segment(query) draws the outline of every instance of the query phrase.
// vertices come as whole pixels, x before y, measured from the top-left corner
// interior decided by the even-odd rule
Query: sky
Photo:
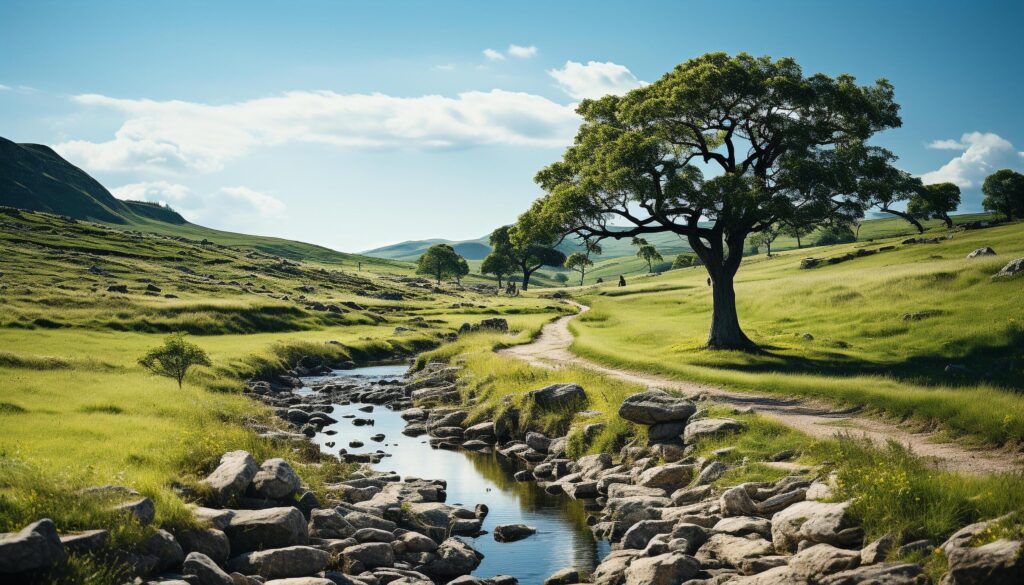
[[[1024,169],[1024,34],[1024,2],[877,1],[663,2],[637,0],[566,2],[387,1],[104,1],[0,0],[0,136],[19,142],[45,143],[98,179],[118,197],[166,202],[196,223],[222,229],[296,239],[351,252],[423,238],[473,239],[511,221],[541,194],[533,174],[562,155],[580,123],[573,107],[582,98],[624,92],[657,79],[676,64],[710,51],[794,57],[807,73],[853,74],[864,84],[883,77],[894,83],[904,126],[878,135],[874,142],[896,152],[899,166],[931,183],[950,181],[962,186],[964,211],[981,210],[980,181],[998,168]]]

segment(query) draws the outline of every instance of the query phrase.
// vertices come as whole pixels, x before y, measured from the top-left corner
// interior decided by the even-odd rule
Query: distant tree
[[[553,233],[527,219],[527,222],[520,222],[513,226],[505,226],[497,229],[491,234],[490,241],[493,250],[511,257],[523,275],[521,288],[528,291],[531,275],[543,266],[561,267],[567,259],[563,253],[554,248],[556,238]]]
[[[987,177],[984,182],[982,188],[984,195],[983,205],[986,210],[1001,213],[1011,220],[1017,217],[1024,217],[1024,175],[1009,169],[1002,169]]]
[[[840,224],[825,227],[818,236],[815,241],[815,245],[820,246],[834,245],[842,243],[848,243],[856,241],[856,237],[851,227],[845,224]]]
[[[559,272],[554,275],[553,279],[560,284],[565,285],[568,281],[568,276],[564,273]]]
[[[462,269],[461,262],[465,261],[450,245],[445,244],[438,244],[430,247],[418,260],[416,274],[434,276],[439,285],[442,278],[459,275]],[[468,274],[468,265],[466,272]]]
[[[927,219],[939,219],[944,221],[947,228],[953,228],[953,222],[949,215],[959,207],[961,200],[961,190],[956,184],[946,183],[926,185],[910,198],[907,208],[908,213],[916,217]]]
[[[574,252],[567,258],[564,264],[565,267],[580,273],[580,286],[583,286],[586,272],[589,267],[593,266],[593,261],[590,260],[586,253]]]
[[[646,262],[649,269],[649,273],[653,272],[653,263],[663,261],[662,255],[657,251],[655,247],[648,242],[644,238],[634,237],[631,244],[637,248],[636,256]]]
[[[184,335],[180,333],[175,333],[168,337],[162,345],[151,350],[138,360],[139,364],[154,374],[175,379],[180,389],[184,379],[189,369],[194,366],[210,366],[211,363],[207,354],[202,348],[185,340]]]
[[[454,276],[455,276],[457,284],[461,285],[461,278],[468,275],[470,272],[470,268],[467,261],[464,257],[459,256]]]
[[[502,289],[502,282],[503,278],[515,272],[517,266],[515,262],[511,257],[504,253],[492,251],[484,259],[481,265],[481,274],[492,274],[496,276],[498,289]]]
[[[881,212],[897,216],[908,222],[920,233],[924,233],[924,227],[912,213],[893,208],[896,204],[910,200],[924,189],[920,179],[892,166],[897,157],[889,151],[882,148],[859,145],[856,150],[862,151],[854,154],[849,162],[850,168],[844,170],[850,174],[849,178],[866,209],[873,207]]]
[[[700,265],[700,260],[696,255],[691,253],[683,253],[676,256],[672,263],[671,269],[685,268]]]
[[[754,235],[750,240],[750,243],[758,249],[762,246],[766,248],[767,256],[771,257],[771,246],[780,234],[780,229],[778,225],[774,225],[768,227],[763,231]]]

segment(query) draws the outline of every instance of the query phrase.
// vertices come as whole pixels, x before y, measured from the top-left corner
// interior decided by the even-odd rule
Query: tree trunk
[[[947,229],[951,229],[954,227],[954,223],[952,219],[950,218],[948,214],[944,214],[943,213],[942,218],[946,225]]]
[[[580,287],[584,286],[585,273],[585,269],[584,268],[581,272]]]
[[[521,290],[526,291],[528,290],[530,278],[532,274],[536,269],[531,269],[527,266],[523,265],[521,266],[523,273],[523,280]]]
[[[799,234],[798,234],[795,236],[797,241],[798,246],[798,250],[802,248],[801,238]]]
[[[712,273],[712,285],[713,309],[711,327],[707,344],[709,348],[752,351],[757,349],[757,345],[746,336],[739,324],[734,287],[734,278],[735,272],[730,272],[728,268],[724,266]]]

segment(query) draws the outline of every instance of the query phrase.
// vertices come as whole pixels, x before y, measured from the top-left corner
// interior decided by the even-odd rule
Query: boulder
[[[170,569],[179,567],[183,561],[185,556],[182,548],[172,534],[162,529],[158,529],[142,542],[141,548],[146,554],[158,558],[157,571],[166,571]]]
[[[520,524],[498,525],[494,527],[493,531],[494,539],[499,542],[512,542],[524,539],[536,533],[536,529],[521,523]]]
[[[719,507],[720,511],[723,516],[748,516],[757,513],[757,503],[753,501],[745,487],[741,485],[730,488],[723,492],[719,498]]]
[[[532,449],[541,453],[547,453],[551,443],[551,439],[540,433],[532,432],[528,432],[525,437],[525,443]]]
[[[943,583],[950,585],[1007,585],[1024,583],[1024,542],[1002,539],[977,547],[954,547],[949,554],[949,573]]]
[[[695,404],[689,400],[673,396],[662,390],[652,389],[626,398],[621,405],[618,413],[620,417],[629,421],[649,425],[670,422],[681,422],[685,423],[696,410]]]
[[[814,583],[820,582],[824,577],[843,571],[856,568],[861,560],[859,551],[840,549],[830,545],[822,543],[808,547],[792,557],[789,562],[789,566],[795,575],[807,581]]]
[[[379,543],[389,543],[394,540],[394,536],[392,532],[376,528],[369,527],[357,530],[352,536],[357,542],[362,543],[376,542]]]
[[[682,421],[673,421],[671,422],[660,423],[651,425],[648,430],[648,437],[649,441],[656,442],[681,438],[686,427],[686,422]]]
[[[764,518],[749,516],[735,516],[724,518],[716,523],[712,529],[715,533],[723,533],[735,536],[743,536],[751,534],[757,534],[766,538],[770,538],[771,534],[771,522]]]
[[[252,479],[251,488],[255,495],[259,497],[278,500],[287,498],[295,494],[301,486],[300,478],[289,464],[285,460],[278,458],[266,460],[261,466],[259,470]]]
[[[292,546],[249,552],[232,558],[228,563],[228,569],[245,574],[257,574],[268,579],[309,576],[324,570],[330,560],[330,553],[321,549],[308,546]]]
[[[225,532],[214,528],[194,529],[177,532],[177,539],[185,553],[198,552],[219,564],[226,562],[230,554],[230,544]]]
[[[677,552],[670,552],[658,556],[641,558],[634,560],[625,571],[625,585],[676,585],[693,578],[701,571],[700,563],[693,557]]]
[[[393,548],[390,544],[375,542],[355,545],[345,548],[342,554],[345,571],[351,574],[356,574],[365,570],[371,570],[376,568],[393,566],[395,561]]]
[[[577,404],[585,403],[587,399],[586,393],[582,387],[576,384],[554,384],[538,390],[527,392],[526,395],[528,399],[533,401],[538,407],[545,409],[550,409],[570,406]]]
[[[874,564],[883,562],[895,543],[895,538],[891,535],[887,534],[863,548],[860,553],[860,564],[865,565]]]
[[[625,580],[625,574],[631,562],[642,554],[640,551],[632,550],[620,550],[609,553],[594,571],[591,577],[592,581],[595,585],[622,585]]]
[[[470,573],[478,567],[483,556],[458,538],[451,537],[444,540],[439,546],[435,552],[436,557],[421,569],[423,573],[427,574],[436,581],[448,581],[455,577]]]
[[[193,575],[197,578],[199,585],[234,585],[235,582],[230,575],[223,571],[213,559],[199,552],[191,552],[184,558],[183,568],[183,572],[188,575]]]
[[[206,478],[201,482],[211,488],[217,501],[224,502],[236,496],[242,495],[257,473],[261,469],[247,451],[234,451],[226,453],[221,457],[219,466]]]
[[[971,252],[967,255],[967,258],[975,258],[985,256],[992,256],[997,255],[993,248],[987,246],[975,250]]]
[[[704,486],[712,483],[722,477],[727,470],[728,472],[728,466],[719,461],[714,461],[702,469],[694,483],[698,486]]]
[[[132,517],[142,525],[148,525],[155,519],[156,511],[155,504],[147,497],[143,497],[138,499],[125,502],[115,505],[112,510]]]
[[[684,443],[691,444],[705,437],[720,435],[739,430],[743,427],[738,421],[726,418],[702,418],[690,422],[687,425],[683,434]]]
[[[730,566],[738,568],[747,559],[771,555],[775,552],[770,542],[760,536],[740,537],[727,534],[712,534],[696,553],[698,558],[715,558]]]
[[[580,582],[580,573],[576,569],[570,568],[564,568],[554,573],[544,580],[543,585],[572,585]]]
[[[397,540],[404,545],[406,551],[416,553],[433,552],[438,548],[438,544],[432,539],[416,532],[409,531],[401,535]]]
[[[343,581],[340,581],[336,578],[306,577],[300,577],[268,580],[262,585],[337,585],[342,584],[346,585],[350,584],[355,585],[362,583],[361,581],[350,580],[342,575]],[[400,581],[393,581],[397,585],[401,585]],[[253,582],[249,579],[248,583]]]
[[[313,510],[310,514],[310,519],[308,525],[308,532],[310,536],[319,538],[338,539],[348,538],[356,532],[356,528],[341,515],[337,510],[328,508],[329,509],[319,509]]]
[[[670,493],[690,483],[694,475],[694,469],[692,465],[666,464],[651,468],[641,473],[637,479],[637,484],[645,487],[663,489]]]
[[[673,520],[643,520],[631,526],[625,533],[622,538],[621,543],[622,548],[643,550],[656,535],[665,534],[671,532],[674,524]]]
[[[43,519],[26,526],[20,532],[0,534],[0,574],[17,574],[46,568],[66,559],[66,553],[57,532],[54,522],[49,519]]]
[[[236,510],[225,530],[233,553],[238,553],[267,548],[278,548],[306,544],[308,540],[308,530],[305,518],[296,507],[279,507],[257,510]]]
[[[775,548],[781,552],[795,549],[797,544],[803,539],[814,543],[825,543],[840,547],[859,546],[863,540],[863,530],[853,526],[853,522],[848,512],[849,502],[835,503],[828,503],[804,500],[774,514],[772,518],[772,537]]]
[[[106,530],[88,530],[77,533],[64,535],[60,536],[60,540],[66,552],[74,554],[86,554],[103,548],[106,544],[109,538],[109,532]]]
[[[1024,273],[1024,258],[1019,258],[1010,262],[1001,269],[998,273],[993,276],[993,278],[1008,278]]]
[[[921,566],[913,563],[905,564],[880,564],[865,566],[850,570],[844,571],[825,577],[820,581],[820,585],[924,585],[930,582],[924,573]]]

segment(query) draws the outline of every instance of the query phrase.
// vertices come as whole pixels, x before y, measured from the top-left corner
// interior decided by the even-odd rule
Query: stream
[[[373,452],[379,449],[392,455],[371,466],[378,471],[394,472],[404,477],[410,476],[447,481],[447,503],[471,509],[477,504],[485,504],[490,510],[482,525],[486,533],[476,537],[460,537],[485,556],[474,574],[481,577],[512,575],[525,585],[541,584],[550,574],[567,567],[591,571],[611,549],[609,543],[595,540],[585,521],[587,515],[582,503],[563,495],[549,495],[534,482],[515,482],[512,477],[518,466],[500,455],[435,449],[427,445],[427,436],[411,437],[402,434],[405,422],[398,413],[377,405],[370,414],[357,409],[367,405],[353,403],[349,405],[336,405],[332,415],[340,421],[323,429],[338,431],[333,436],[320,432],[313,439],[324,453],[336,454],[341,448],[353,453]],[[329,378],[356,377],[369,381],[401,377],[407,369],[407,365],[388,365],[335,371]],[[523,523],[538,529],[536,534],[518,542],[502,543],[495,541],[492,532],[495,525]],[[356,426],[345,415],[374,419],[374,425]],[[375,442],[369,437],[379,433],[385,434],[384,442]],[[349,441],[363,441],[364,447],[350,448]],[[313,390],[305,386],[296,393],[307,394]],[[306,382],[321,381],[325,378],[308,378]],[[334,441],[334,448],[324,444]]]

